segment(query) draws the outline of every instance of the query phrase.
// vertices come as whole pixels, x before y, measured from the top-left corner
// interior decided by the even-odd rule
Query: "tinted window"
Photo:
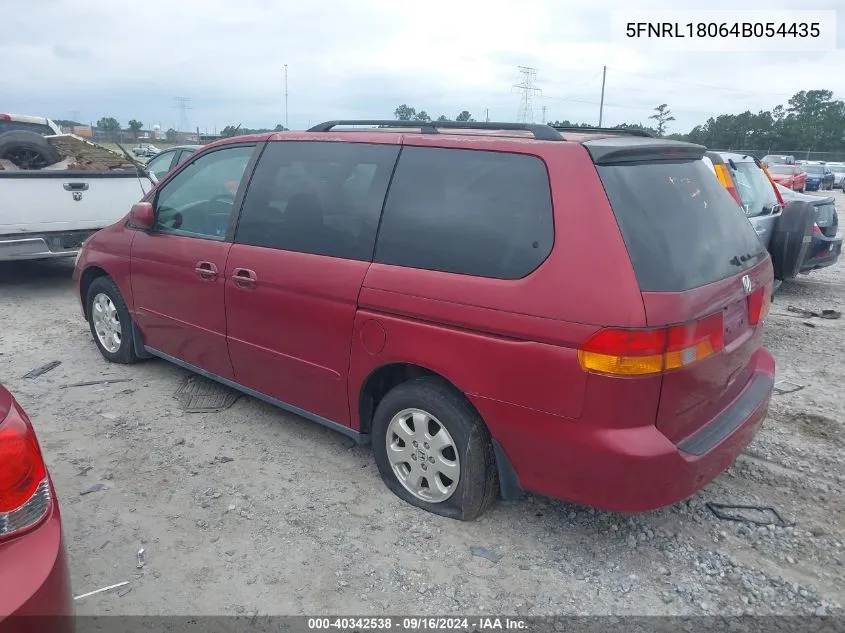
[[[766,257],[766,250],[742,210],[703,162],[693,161],[642,163],[597,167],[626,244],[640,287],[644,291],[681,291],[700,286],[731,276],[749,268]]]
[[[43,124],[15,121],[0,121],[0,133],[3,133],[11,131],[29,131],[44,135],[54,135],[55,133],[50,126]]]
[[[433,148],[405,147],[402,152],[385,206],[376,252],[376,261],[386,264],[504,279],[517,279],[525,276],[538,267],[550,253],[555,238],[548,175],[545,165],[539,158],[525,155],[482,151]]]
[[[238,146],[219,149],[201,156],[185,167],[163,186],[156,197],[156,222],[154,231],[221,240],[225,239],[233,208],[234,200],[247,164],[254,150],[254,146]]]
[[[767,213],[771,213],[779,203],[773,187],[765,173],[754,162],[733,162],[734,168],[728,165],[747,216],[754,217]]]
[[[258,163],[247,192],[236,235],[236,242],[257,246],[366,261],[371,260],[384,197],[399,150],[397,146],[354,143],[316,142],[274,142],[268,144]]]

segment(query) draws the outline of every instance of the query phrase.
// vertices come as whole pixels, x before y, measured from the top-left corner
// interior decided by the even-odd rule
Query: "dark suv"
[[[442,515],[472,520],[499,494],[510,499],[525,490],[617,511],[645,511],[687,498],[727,468],[756,434],[765,416],[773,386],[774,360],[761,342],[773,280],[771,259],[745,216],[703,161],[704,147],[612,130],[558,129],[543,125],[437,122],[349,121],[324,123],[309,130],[238,137],[209,145],[167,175],[122,221],[96,234],[83,248],[74,275],[94,340],[106,359],[124,364],[155,355],[372,445],[378,468],[389,489],[410,503]]]

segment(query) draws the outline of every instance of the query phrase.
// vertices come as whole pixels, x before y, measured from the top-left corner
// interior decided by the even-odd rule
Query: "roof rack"
[[[376,126],[390,128],[419,128],[423,134],[439,134],[439,128],[450,129],[464,129],[529,131],[533,133],[535,139],[539,140],[560,141],[564,140],[556,130],[550,126],[543,124],[492,122],[433,121],[378,120],[335,120],[322,123],[309,128],[308,132],[327,132],[337,126],[344,125]]]
[[[592,133],[609,133],[627,135],[642,137],[653,138],[653,135],[643,130],[631,128],[616,128],[594,127],[570,127],[556,126],[552,128],[558,131]]]

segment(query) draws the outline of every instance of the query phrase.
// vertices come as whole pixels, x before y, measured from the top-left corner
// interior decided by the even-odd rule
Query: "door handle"
[[[241,288],[248,289],[254,288],[257,280],[257,274],[252,270],[244,268],[234,268],[232,275],[232,280],[234,284]]]
[[[71,182],[69,183],[64,183],[63,188],[67,191],[87,191],[90,185],[86,182]]]
[[[206,261],[198,261],[195,266],[195,272],[201,279],[210,280],[216,279],[218,272],[218,268],[214,263]]]

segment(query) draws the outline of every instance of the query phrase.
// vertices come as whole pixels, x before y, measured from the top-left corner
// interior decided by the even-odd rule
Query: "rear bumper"
[[[586,419],[572,420],[549,415],[474,396],[473,401],[509,460],[523,489],[536,493],[612,511],[629,512],[647,511],[673,504],[691,496],[728,468],[757,434],[767,413],[774,379],[774,359],[766,349],[756,351],[752,364],[755,370],[746,388],[724,409],[692,436],[675,445],[654,426],[619,429],[597,428]]]
[[[93,230],[39,235],[5,236],[0,238],[0,261],[26,260],[62,257],[71,257],[77,254],[83,241],[97,232]]]
[[[841,253],[842,247],[842,236],[831,237],[815,234],[809,251],[807,257],[801,266],[800,272],[805,273],[832,265],[837,261]]]
[[[0,629],[5,633],[19,633],[35,631],[42,633],[69,633],[73,631],[73,607],[70,579],[62,534],[60,513],[54,496],[50,516],[35,529],[0,546]]]

